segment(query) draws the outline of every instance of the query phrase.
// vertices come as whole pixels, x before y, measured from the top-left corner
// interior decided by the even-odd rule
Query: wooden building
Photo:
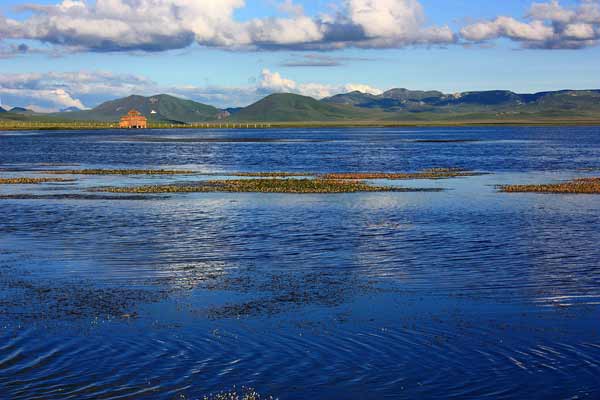
[[[136,110],[130,110],[127,115],[123,116],[120,121],[119,127],[129,129],[143,129],[147,128],[147,118],[142,115],[141,113]]]

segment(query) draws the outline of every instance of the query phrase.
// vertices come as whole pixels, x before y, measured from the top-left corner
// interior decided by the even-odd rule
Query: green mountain
[[[90,110],[62,112],[54,115],[64,119],[71,120],[112,121],[117,121],[130,110],[135,109],[139,111],[151,121],[186,123],[206,121],[211,121],[219,118],[221,111],[215,107],[189,100],[185,100],[172,96],[163,94],[149,97],[134,95],[124,98],[106,102]]]
[[[323,99],[322,101],[327,103],[347,105],[355,106],[371,102],[377,100],[378,96],[357,91],[347,93],[343,94],[339,94]]]
[[[378,96],[359,94],[355,92],[333,96],[322,101],[333,104],[352,104],[354,107],[382,111],[387,115],[383,119],[414,120],[449,118],[498,118],[515,117],[519,118],[532,117],[586,117],[595,116],[600,110],[600,90],[568,90],[527,94],[520,94],[504,90],[482,91],[476,91],[453,94],[444,94],[438,91],[413,91],[406,89],[391,89]]]
[[[154,122],[188,123],[220,120],[234,122],[337,122],[368,121],[421,123],[430,122],[466,123],[480,121],[498,122],[573,121],[600,121],[600,90],[568,90],[522,94],[503,90],[475,91],[452,94],[444,94],[438,91],[414,91],[406,89],[391,89],[379,95],[366,94],[357,91],[333,96],[322,100],[290,93],[272,94],[248,106],[223,110],[207,105],[166,95],[146,97],[136,95],[104,103],[91,110],[71,109],[52,114],[39,114],[17,107],[9,112],[0,108],[0,119],[16,121],[109,121],[116,122],[131,109],[136,109]]]
[[[32,114],[35,113],[31,110],[21,107],[14,107],[9,110],[10,113],[21,114]]]
[[[270,95],[249,106],[239,109],[228,118],[234,121],[279,122],[324,121],[340,121],[349,120],[372,119],[375,115],[370,111],[346,105],[332,104],[314,99],[310,97],[288,93],[279,93]]]

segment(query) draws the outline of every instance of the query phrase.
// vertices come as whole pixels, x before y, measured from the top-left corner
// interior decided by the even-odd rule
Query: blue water
[[[552,182],[580,176],[600,176],[600,128],[547,128],[359,129],[91,132],[0,132],[0,177],[43,176],[46,169],[113,168],[175,168],[220,175],[251,171],[340,172],[411,171],[434,167],[459,167],[489,174],[451,180],[376,182],[400,186],[443,188],[442,192],[400,192],[317,195],[209,193],[156,195],[124,200],[86,192],[89,187],[212,179],[213,175],[155,176],[76,176],[77,182],[34,185],[0,185],[0,196],[19,194],[21,198],[0,198],[0,399],[190,399],[244,385],[280,399],[383,399],[446,398],[543,399],[600,398],[600,196],[589,195],[502,194],[494,186],[507,183]]]

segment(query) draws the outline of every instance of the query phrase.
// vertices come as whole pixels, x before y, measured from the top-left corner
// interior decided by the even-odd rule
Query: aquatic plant
[[[46,174],[55,174],[59,175],[63,174],[74,175],[167,175],[190,174],[196,173],[195,171],[185,170],[166,170],[160,169],[156,170],[148,169],[82,169],[76,170],[72,169],[70,170],[56,170],[42,171]]]
[[[253,389],[249,388],[242,387],[240,391],[234,388],[230,391],[213,394],[203,397],[203,400],[266,400],[273,400],[273,397],[269,396],[262,396]]]
[[[408,180],[411,179],[446,179],[458,177],[463,177],[480,175],[483,173],[462,170],[457,168],[432,168],[417,172],[385,173],[386,172],[350,173],[331,173],[320,176],[325,179],[361,180],[368,179]]]
[[[502,185],[498,187],[502,192],[513,193],[546,193],[569,194],[600,194],[600,177],[592,177],[590,178],[580,178],[565,182],[550,184],[513,185]]]
[[[214,180],[189,184],[151,185],[132,187],[108,187],[95,189],[95,191],[101,191],[117,193],[182,193],[205,192],[245,192],[268,193],[340,193],[363,192],[422,191],[437,191],[441,189],[417,189],[382,186],[375,186],[359,181],[319,179],[278,179],[271,178],[267,179],[227,180]]]
[[[235,173],[231,176],[244,177],[257,177],[261,178],[276,177],[289,177],[310,176],[315,174],[308,173],[286,172],[242,172],[238,173]]]
[[[20,177],[17,178],[0,178],[0,184],[10,185],[13,184],[38,184],[52,182],[72,182],[76,179],[58,178],[42,178]]]

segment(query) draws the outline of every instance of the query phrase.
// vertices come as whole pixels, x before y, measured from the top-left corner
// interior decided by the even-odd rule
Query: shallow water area
[[[587,176],[600,176],[600,128],[475,128],[226,130],[49,132],[32,135],[0,131],[0,177],[73,177],[75,182],[0,186],[0,398],[19,399],[201,398],[204,394],[246,385],[281,399],[480,398],[600,398],[600,328],[600,197],[593,195],[556,195],[498,192],[497,185],[554,182]],[[145,196],[88,192],[97,187],[154,185],[234,178],[236,172],[405,172],[447,166],[488,174],[440,180],[371,180],[374,185],[445,189],[439,192],[388,192],[327,194],[225,193],[152,194]],[[47,169],[187,169],[198,173],[178,175],[49,175]]]

